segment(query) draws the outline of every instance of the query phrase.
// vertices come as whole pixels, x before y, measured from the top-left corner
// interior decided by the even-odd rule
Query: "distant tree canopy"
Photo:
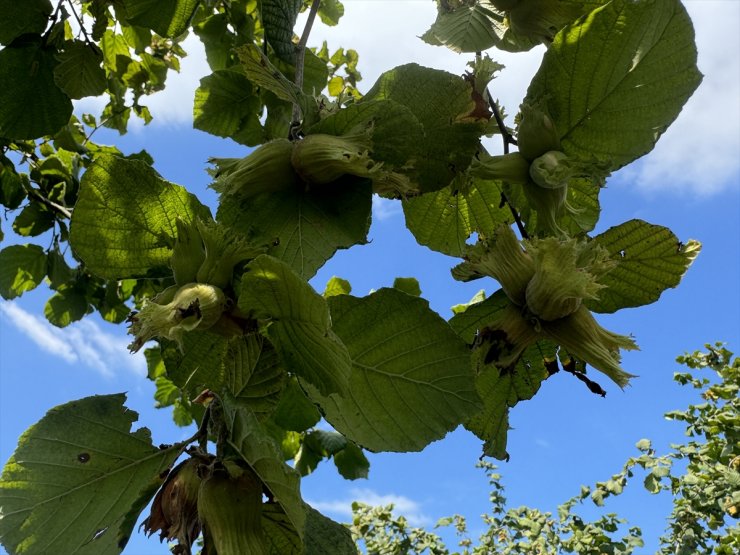
[[[475,545],[469,536],[467,521],[461,515],[440,519],[434,529],[453,526],[460,537],[458,550],[449,549],[440,537],[432,531],[411,527],[405,517],[393,515],[393,505],[373,507],[360,503],[353,504],[352,535],[368,555],[463,555],[522,554],[556,555],[562,553],[626,555],[645,552],[640,527],[624,528],[627,521],[610,512],[588,523],[573,510],[586,499],[601,507],[607,498],[621,494],[638,471],[646,490],[652,494],[667,492],[673,497],[673,510],[667,518],[667,531],[660,539],[660,555],[734,555],[740,551],[740,444],[740,360],[720,344],[706,346],[707,351],[679,357],[678,362],[686,367],[684,372],[675,373],[674,381],[695,388],[701,397],[701,403],[665,413],[666,419],[685,423],[686,443],[672,445],[668,453],[658,456],[647,438],[635,445],[641,454],[628,459],[620,473],[592,487],[583,486],[579,494],[557,507],[557,515],[529,507],[507,508],[503,485],[494,465],[484,461],[480,465],[490,478],[492,511],[482,516],[486,530]],[[641,514],[634,514],[634,519],[639,522]]]
[[[469,56],[469,70],[460,76],[412,63],[389,69],[362,94],[357,51],[308,45],[315,17],[336,26],[345,10],[339,0],[0,0],[0,201],[12,219],[13,240],[0,251],[0,295],[11,300],[45,282],[53,292],[43,311],[52,324],[62,327],[97,311],[106,321],[129,324],[132,351],[144,350],[159,407],[172,407],[176,424],[198,423],[198,431],[185,441],[155,447],[146,428],[130,430],[138,415],[124,406],[125,394],[88,397],[56,407],[23,435],[0,480],[0,542],[11,553],[113,554],[122,551],[143,508],[155,499],[144,531],[178,543],[172,551],[186,555],[200,536],[205,554],[345,554],[356,550],[348,531],[311,508],[300,497],[300,478],[328,458],[348,480],[368,475],[367,451],[418,451],[462,424],[483,441],[483,454],[505,459],[509,409],[534,396],[550,374],[567,370],[596,394],[605,394],[589,366],[623,387],[632,376],[620,366],[620,350],[637,348],[633,339],[602,328],[594,315],[650,304],[679,282],[701,247],[696,241],[680,241],[668,228],[634,219],[594,235],[601,208],[598,195],[609,174],[649,153],[701,81],[691,21],[679,0],[438,0],[436,21],[421,39]],[[131,116],[152,121],[145,99],[165,87],[169,72],[180,68],[183,38],[191,32],[202,41],[211,73],[202,78],[193,98],[193,127],[255,149],[243,159],[213,157],[211,173],[219,199],[215,214],[184,187],[165,180],[147,151],[129,154],[92,140],[102,126],[125,133]],[[451,274],[461,282],[493,277],[501,289],[460,303],[449,322],[430,309],[415,278],[405,277],[364,297],[352,296],[349,282],[333,277],[320,295],[307,282],[338,250],[367,243],[373,194],[401,202],[407,227],[422,246],[460,259]],[[496,51],[524,52],[542,43],[547,49],[513,120],[495,100]],[[101,114],[75,114],[73,100],[99,96],[108,100]],[[492,136],[502,140],[503,154],[493,156],[484,146]],[[293,33],[300,12],[308,11],[300,37]],[[322,417],[334,430],[315,427]]]

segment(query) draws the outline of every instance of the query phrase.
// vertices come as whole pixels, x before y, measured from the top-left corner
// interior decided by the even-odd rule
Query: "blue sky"
[[[611,178],[601,196],[603,215],[596,232],[635,217],[671,228],[681,240],[698,239],[704,244],[702,252],[678,289],[667,291],[656,304],[598,318],[603,325],[616,332],[633,334],[642,350],[625,354],[623,368],[640,376],[624,392],[593,373],[608,392],[605,399],[590,394],[582,384],[562,373],[545,382],[537,397],[512,409],[509,439],[510,462],[500,464],[510,506],[528,505],[554,511],[558,504],[578,492],[580,485],[610,478],[635,451],[634,444],[643,437],[651,438],[659,452],[683,438],[681,428],[664,420],[662,414],[695,400],[690,391],[673,384],[674,356],[717,340],[726,341],[731,351],[740,349],[740,111],[740,4],[731,1],[691,0],[685,2],[696,25],[704,83],[651,154]],[[13,302],[0,301],[0,461],[10,457],[20,434],[54,405],[98,393],[129,392],[128,406],[141,414],[139,423],[152,429],[155,443],[176,441],[191,434],[172,425],[168,411],[153,410],[153,384],[146,380],[143,358],[127,354],[125,330],[92,317],[59,331],[44,320],[43,305],[50,293],[44,286]],[[467,516],[473,533],[481,531],[478,515],[489,509],[486,477],[473,467],[481,451],[480,441],[461,429],[419,453],[371,455],[370,479],[353,482],[344,481],[328,463],[303,481],[302,492],[308,501],[337,520],[348,520],[351,500],[392,503],[414,523],[432,526],[439,517],[459,512]],[[320,271],[312,283],[319,291],[333,274],[349,279],[357,296],[390,284],[396,276],[416,276],[432,308],[448,319],[452,305],[467,301],[480,287],[491,293],[498,288],[491,279],[463,285],[451,279],[449,269],[457,261],[419,246],[405,228],[399,205],[381,200],[374,205],[371,244],[342,251]],[[146,148],[155,158],[155,167],[168,180],[184,185],[213,207],[216,199],[204,170],[207,157],[245,156],[245,147],[191,129],[192,93],[199,78],[210,73],[196,43],[189,40],[182,75],[171,76],[167,90],[149,101],[155,120],[147,129],[135,123],[125,138],[99,132],[96,141],[116,144],[126,153]],[[461,74],[468,58],[424,44],[417,39],[434,19],[433,3],[418,1],[395,2],[347,0],[345,18],[336,30],[317,25],[310,45],[326,37],[332,49],[341,46],[358,49],[365,91],[383,70],[411,61]],[[666,496],[650,496],[637,482],[606,506],[644,528],[647,552],[654,552],[671,504]],[[513,115],[540,60],[541,50],[522,56],[491,54],[507,66],[491,88]],[[135,535],[124,553],[134,555],[169,553],[165,545]],[[101,106],[90,100],[79,108],[95,112]],[[583,515],[596,514],[592,508],[584,506]]]

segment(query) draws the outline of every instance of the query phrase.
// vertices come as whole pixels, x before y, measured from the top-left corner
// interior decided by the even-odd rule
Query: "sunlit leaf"
[[[541,67],[529,87],[525,101],[533,105],[540,101],[545,102],[560,136],[563,152],[585,160],[597,159],[608,163],[615,170],[649,152],[660,136],[675,119],[702,79],[696,65],[697,54],[692,23],[679,0],[657,0],[649,2],[614,0],[561,31],[545,54]]]
[[[238,305],[241,310],[254,318],[272,320],[266,332],[288,370],[298,375],[316,387],[324,394],[345,391],[350,367],[350,360],[346,348],[330,329],[330,318],[326,301],[284,263],[270,256],[261,255],[248,264],[242,279]]]
[[[55,83],[72,99],[78,99],[88,96],[97,96],[103,94],[107,85],[105,72],[101,66],[103,61],[102,51],[95,45],[79,41],[67,41],[63,50],[58,57],[59,62],[54,71]]]
[[[372,195],[370,181],[348,176],[334,183],[311,191],[304,191],[298,188],[269,194],[263,194],[244,200],[233,198],[222,199],[217,216],[218,221],[244,234],[252,244],[259,245],[263,244],[270,245],[268,253],[284,261],[298,274],[308,279],[339,249],[365,243],[370,224]]]
[[[47,268],[47,256],[45,252],[40,246],[32,244],[25,245],[11,245],[0,251],[0,294],[5,299],[9,300],[19,296],[25,292],[33,289],[39,285],[46,274]]]
[[[309,391],[322,408],[326,419],[339,431],[366,449],[381,451],[419,451],[430,442],[442,437],[478,410],[480,406],[475,392],[468,348],[436,313],[430,310],[426,301],[392,289],[382,289],[365,298],[338,296],[329,298],[334,330],[347,346],[353,363],[348,395],[319,396]]]
[[[177,217],[189,223],[197,217],[210,219],[208,209],[182,187],[166,181],[150,166],[144,162],[107,155],[98,156],[82,177],[79,196],[71,221],[70,242],[77,256],[81,258],[92,272],[102,277],[115,279],[144,276],[152,270],[167,274],[172,272],[167,267],[177,233],[176,224]]]
[[[177,448],[160,449],[152,445],[150,432],[145,427],[131,433],[131,425],[137,420],[138,414],[124,406],[125,394],[88,397],[53,408],[21,437],[18,448],[5,466],[0,483],[0,504],[3,508],[3,517],[0,521],[0,535],[3,544],[11,553],[44,554],[57,553],[100,555],[118,554],[127,542],[140,512],[147,504],[161,483],[161,473],[173,463],[178,454]]]
[[[593,239],[606,249],[619,264],[598,280],[607,287],[598,292],[598,299],[586,301],[588,308],[596,312],[611,313],[623,308],[646,305],[656,301],[666,289],[676,287],[691,264],[700,252],[701,246],[697,241],[691,240],[684,244],[667,228],[638,220],[632,220],[611,228]]]
[[[261,14],[267,40],[280,58],[290,63],[294,63],[296,50],[293,40],[293,31],[299,11],[302,5],[302,0],[261,0]]]

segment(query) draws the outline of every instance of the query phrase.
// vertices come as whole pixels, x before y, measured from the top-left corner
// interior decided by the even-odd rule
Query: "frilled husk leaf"
[[[183,555],[190,555],[192,545],[200,534],[201,528],[197,509],[198,497],[201,480],[197,474],[198,460],[190,458],[184,461],[171,470],[166,480],[155,496],[151,508],[150,514],[142,523],[145,533],[150,536],[159,530],[160,541],[167,540],[176,540],[179,545],[177,552]]]
[[[543,103],[532,104],[525,103],[520,106],[521,116],[517,136],[517,144],[519,152],[524,158],[530,162],[549,151],[560,149],[560,141],[557,130]]]
[[[419,189],[417,184],[411,181],[407,175],[398,172],[381,170],[374,174],[372,184],[373,192],[383,197],[396,199],[405,198],[419,194]]]
[[[537,216],[535,230],[536,234],[561,236],[566,234],[557,222],[563,217],[567,206],[566,202],[567,194],[567,187],[556,189],[546,189],[539,186],[530,181],[522,187],[529,204],[536,212]]]
[[[341,136],[337,136],[322,134],[309,135],[295,143],[291,159],[295,171],[306,182],[312,184],[328,184],[338,179],[344,175],[352,175],[360,177],[372,177],[380,168],[382,164],[375,162],[369,155],[372,145],[369,132],[365,131]]]
[[[220,318],[226,306],[226,298],[221,289],[207,284],[191,283],[180,287],[174,295],[171,301],[165,304],[160,304],[152,300],[146,300],[141,310],[130,315],[128,319],[130,325],[128,333],[136,337],[129,347],[132,352],[137,352],[148,340],[158,337],[174,340],[181,346],[183,333],[197,329],[204,330],[214,325]]]
[[[210,186],[222,195],[235,195],[246,198],[265,192],[274,192],[298,187],[300,182],[291,164],[291,157],[293,150],[293,143],[286,139],[276,139],[260,146],[247,156],[241,159],[227,158],[210,158],[209,162],[216,165],[216,169],[210,172],[217,180]]]
[[[471,166],[470,171],[471,175],[482,179],[502,181],[511,184],[521,185],[527,182],[529,175],[529,162],[518,152],[503,155],[489,156],[478,160],[474,160]]]
[[[620,365],[621,360],[620,349],[627,350],[634,350],[639,349],[632,338],[614,333],[607,330],[599,325],[585,306],[581,306],[577,311],[565,318],[550,322],[542,321],[541,326],[543,334],[563,347],[572,355],[582,360],[605,374],[621,387],[628,385],[629,379],[635,376],[624,371]]]
[[[231,282],[234,269],[240,262],[250,260],[266,251],[266,247],[256,247],[249,243],[246,238],[231,230],[215,222],[198,221],[196,225],[202,240],[205,258],[196,275],[196,280],[200,283],[207,283],[223,289]]]
[[[565,153],[558,151],[549,151],[533,160],[529,168],[529,175],[538,186],[548,189],[556,189],[567,187],[569,180],[574,176],[575,171],[570,162],[569,158]]]
[[[605,286],[598,283],[597,279],[616,264],[610,260],[608,251],[597,245],[574,239],[562,240],[552,237],[542,239],[536,239],[526,242],[528,252],[534,260],[535,272],[526,289],[526,303],[531,312],[542,320],[550,321],[565,317],[574,312],[580,307],[583,299],[596,299],[598,291]]]
[[[176,284],[182,285],[196,281],[197,272],[205,259],[205,254],[200,233],[194,224],[186,222],[180,218],[176,219],[177,234],[170,262]]]

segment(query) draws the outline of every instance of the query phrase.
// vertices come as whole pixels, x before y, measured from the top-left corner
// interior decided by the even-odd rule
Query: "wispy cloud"
[[[424,513],[419,503],[405,496],[393,494],[380,494],[370,489],[364,488],[352,488],[347,496],[343,499],[327,500],[323,501],[313,500],[308,501],[310,505],[321,512],[327,513],[342,521],[350,521],[352,516],[351,505],[355,500],[372,506],[376,506],[393,504],[395,514],[405,516],[412,526],[428,526],[434,521]]]
[[[624,173],[626,178],[633,179],[635,185],[648,191],[661,192],[682,192],[703,195],[710,195],[726,189],[740,187],[740,90],[740,36],[737,32],[737,23],[740,19],[740,3],[708,0],[700,2],[687,2],[686,6],[694,22],[698,52],[698,65],[704,76],[703,82],[674,123],[657,143],[655,150]]]
[[[146,362],[142,354],[129,355],[127,348],[128,340],[123,334],[117,335],[106,332],[96,323],[88,318],[64,328],[56,328],[42,318],[23,309],[15,302],[1,302],[0,313],[22,333],[42,350],[65,361],[69,364],[82,365],[94,370],[106,377],[112,377],[116,370],[122,369],[142,376],[146,375]]]
[[[397,215],[402,213],[401,203],[399,201],[386,199],[373,194],[372,201],[372,212],[373,220],[379,221],[383,221]]]

